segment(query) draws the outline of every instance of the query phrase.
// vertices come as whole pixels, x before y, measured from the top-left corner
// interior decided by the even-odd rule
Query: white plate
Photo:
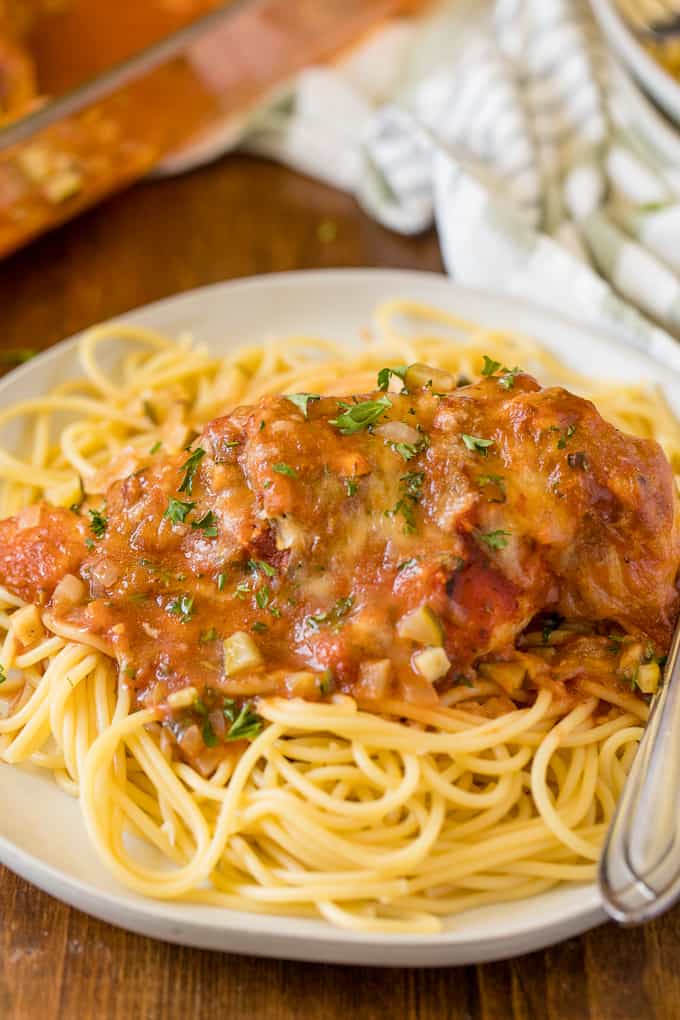
[[[465,964],[512,956],[542,947],[586,930],[605,919],[595,885],[561,888],[525,901],[481,908],[451,919],[443,933],[435,936],[401,936],[359,935],[334,928],[321,921],[233,912],[213,907],[146,900],[118,885],[108,874],[89,845],[77,803],[61,792],[47,775],[0,764],[0,860],[17,873],[53,895],[89,913],[130,930],[174,942],[227,951],[295,959],[374,965],[426,965]],[[322,334],[354,343],[360,328],[369,324],[374,305],[386,297],[401,296],[429,302],[491,326],[511,328],[534,336],[574,365],[601,377],[635,380],[646,377],[665,383],[669,397],[680,408],[680,378],[644,355],[524,303],[463,289],[441,276],[400,271],[344,270],[275,275],[213,286],[158,303],[128,315],[126,319],[175,334],[189,328],[198,339],[221,351],[233,344],[256,341],[266,335],[294,333]],[[72,338],[17,370],[0,382],[0,406],[28,397],[80,372],[74,353],[76,340]]]
[[[612,0],[590,0],[593,10],[607,39],[620,58],[644,88],[657,102],[677,125],[680,125],[680,85],[644,48],[617,9]]]

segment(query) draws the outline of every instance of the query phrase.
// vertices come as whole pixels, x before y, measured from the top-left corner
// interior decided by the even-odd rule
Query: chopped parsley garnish
[[[163,516],[175,523],[183,523],[186,519],[187,515],[193,510],[196,504],[190,501],[185,502],[170,496],[167,508]]]
[[[337,600],[331,609],[327,611],[323,611],[307,616],[307,622],[314,630],[318,630],[320,625],[325,624],[336,627],[339,627],[343,618],[351,611],[355,600],[353,594]]]
[[[107,525],[107,519],[101,511],[102,510],[90,509],[88,512],[90,516],[90,527],[96,539],[102,538],[106,531]]]
[[[481,374],[488,377],[494,376],[500,370],[502,374],[497,380],[499,385],[505,389],[509,389],[513,388],[516,376],[522,372],[522,369],[517,366],[511,369],[497,361],[488,357],[487,355],[483,355],[483,359],[484,363]]]
[[[0,666],[0,684],[6,682],[7,678],[6,672],[4,667],[1,663]]]
[[[264,622],[259,621],[255,621],[251,628],[253,632],[260,633],[267,631],[268,627]]]
[[[221,591],[224,589],[226,579],[226,575],[222,572],[217,575],[217,582],[216,580],[218,590]]]
[[[162,447],[162,442],[159,440],[157,440],[150,449],[149,452],[150,455],[156,454]]]
[[[407,570],[414,566],[418,563],[418,559],[415,556],[398,564],[397,569],[397,573]]]
[[[399,366],[385,367],[378,372],[377,381],[378,390],[385,391],[388,389],[390,377],[394,376],[403,382],[407,371],[407,366],[401,365]]]
[[[180,470],[184,472],[184,476],[181,484],[178,490],[180,492],[185,492],[190,495],[192,494],[193,481],[200,462],[205,455],[205,451],[202,447],[197,447],[181,467]]]
[[[86,547],[89,551],[93,549],[95,544],[93,540],[93,539],[89,538],[89,537],[85,539],[85,543]]]
[[[250,588],[247,582],[240,582],[236,587],[234,591],[234,597],[241,599],[245,599],[250,592]]]
[[[488,448],[492,446],[495,441],[463,433],[461,438],[467,449],[473,452],[480,451],[485,457]]]
[[[487,533],[477,533],[477,537],[490,548],[495,549],[503,549],[508,545],[507,537],[511,535],[511,532],[498,529]]]
[[[504,485],[504,477],[497,475],[481,475],[477,477],[477,482],[480,487],[484,487],[491,484],[503,487]]]
[[[321,399],[319,395],[308,393],[298,393],[294,394],[285,395],[285,398],[297,407],[306,419],[308,418],[308,405],[310,401],[318,401]]]
[[[349,497],[356,495],[358,488],[358,481],[353,478],[345,478],[344,483],[346,492]]]
[[[509,369],[505,366],[502,370],[502,374],[498,381],[500,386],[506,390],[513,388],[516,376],[522,372],[522,369],[517,366],[513,367],[515,368]]]
[[[337,418],[329,420],[329,424],[336,426],[343,435],[349,435],[368,428],[377,422],[382,415],[393,405],[388,396],[383,396],[374,401],[366,401],[350,405],[341,401],[339,405],[343,412]]]
[[[499,495],[487,496],[487,501],[493,503],[503,503],[506,501],[505,480],[503,476],[497,475],[481,475],[477,477],[477,483],[482,489],[491,485],[493,493],[494,488]]]
[[[218,535],[217,521],[213,512],[209,510],[199,519],[191,523],[192,529],[202,531],[206,537],[214,538]]]
[[[183,594],[170,601],[167,605],[167,611],[173,615],[178,616],[182,623],[187,623],[192,619],[194,611],[194,596],[187,594]]]
[[[483,355],[483,360],[484,364],[481,373],[484,376],[493,376],[501,367],[501,362],[491,359],[487,355]]]
[[[415,502],[422,496],[422,487],[424,480],[424,472],[410,472],[400,477],[400,481],[404,487],[406,495]]]
[[[215,747],[218,743],[218,738],[209,719],[205,719],[202,728],[202,736],[204,744],[209,748]]]
[[[261,560],[249,559],[247,565],[249,569],[255,572],[261,572],[270,577],[274,577],[277,573],[276,569],[266,562]]]
[[[297,471],[286,463],[284,462],[279,462],[273,465],[272,470],[277,473],[283,475],[296,479],[299,477]]]
[[[400,477],[403,496],[397,502],[392,510],[385,511],[385,515],[391,517],[399,515],[404,519],[404,534],[414,534],[416,527],[414,504],[418,503],[421,497],[424,478],[424,472],[410,472]]]
[[[214,626],[206,630],[201,632],[199,641],[202,643],[207,643],[216,639],[217,637],[217,632]]]
[[[394,442],[390,441],[387,445],[397,453],[400,454],[405,461],[411,460],[424,450],[428,444],[428,437],[424,437],[415,444],[400,442]]]
[[[271,592],[269,586],[265,585],[255,593],[255,601],[259,609],[266,609],[269,603]]]
[[[566,446],[567,440],[572,437],[576,430],[576,425],[571,423],[567,428],[564,436],[561,436],[557,443],[557,449],[564,449]]]
[[[225,699],[224,716],[232,723],[226,735],[226,740],[252,740],[262,731],[263,721],[249,703],[244,703],[236,715],[233,699]]]
[[[263,431],[265,427],[266,423],[265,420],[261,420],[259,424],[259,431]]]

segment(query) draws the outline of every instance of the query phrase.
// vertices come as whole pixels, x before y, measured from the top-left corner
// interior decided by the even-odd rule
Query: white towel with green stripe
[[[586,0],[441,0],[425,18],[391,24],[334,67],[307,69],[241,127],[240,146],[270,156],[352,193],[372,216],[395,231],[414,235],[436,222],[447,272],[461,283],[523,297],[613,332],[680,370],[680,346],[668,333],[680,334],[680,140],[605,49]],[[199,149],[166,164],[171,172],[224,151],[227,139],[218,132]]]

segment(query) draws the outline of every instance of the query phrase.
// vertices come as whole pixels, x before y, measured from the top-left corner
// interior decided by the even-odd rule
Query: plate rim
[[[461,940],[459,928],[429,935],[361,933],[323,925],[316,934],[295,931],[296,915],[265,915],[216,908],[216,917],[178,919],[175,931],[156,900],[137,897],[125,888],[121,896],[74,877],[13,842],[0,832],[0,861],[23,878],[62,901],[117,926],[166,941],[226,951],[316,962],[388,966],[449,966],[501,959],[538,949],[595,927],[606,919],[595,882],[579,886],[582,896],[557,917],[541,918],[519,935],[492,933]],[[511,316],[513,308],[543,323],[546,340],[551,326],[565,327],[596,339],[608,348],[621,350],[622,343],[602,329],[519,297],[461,286],[442,273],[416,270],[368,268],[337,268],[269,273],[217,282],[168,296],[104,320],[106,324],[176,313],[181,317],[182,306],[213,299],[227,303],[234,291],[332,285],[370,279],[394,290],[425,285],[450,292],[450,302],[467,297],[477,302],[491,301],[506,308]],[[47,348],[32,360],[6,374],[0,381],[0,407],[11,384],[28,378],[37,364],[44,366],[73,350],[87,328]],[[680,392],[680,375],[645,351],[628,344],[630,356],[662,370]],[[279,923],[280,930],[263,931],[262,918]],[[217,928],[222,936],[221,943],[213,937]],[[0,774],[15,767],[2,764]],[[68,796],[54,785],[59,797]]]

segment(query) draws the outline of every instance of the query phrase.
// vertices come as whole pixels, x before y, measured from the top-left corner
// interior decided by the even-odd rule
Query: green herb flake
[[[106,531],[108,522],[101,510],[91,509],[88,512],[90,516],[90,528],[96,539],[101,539],[104,535]]]
[[[269,603],[271,592],[269,586],[265,585],[255,593],[255,600],[259,609],[266,609]]]
[[[0,666],[0,684],[4,684],[7,680],[7,676],[5,668],[1,663]]]
[[[249,559],[247,563],[248,568],[254,572],[260,572],[269,577],[275,577],[277,573],[276,569],[266,562],[261,560]]]
[[[396,442],[390,441],[387,445],[402,457],[407,462],[414,458],[426,448],[429,442],[426,436],[414,444],[402,442]]]
[[[250,592],[250,588],[247,582],[240,582],[236,587],[234,591],[234,597],[241,600],[245,599]]]
[[[512,533],[508,531],[500,530],[500,529],[486,533],[477,533],[477,538],[490,548],[498,550],[506,548],[508,543],[507,539]]]
[[[358,481],[353,478],[345,478],[344,481],[345,490],[348,497],[352,497],[357,494],[358,488]]]
[[[515,377],[523,371],[520,367],[516,366],[511,369],[504,367],[502,370],[502,375],[499,377],[498,382],[501,387],[508,390],[514,387]]]
[[[206,452],[203,448],[197,447],[179,469],[184,472],[184,477],[178,491],[191,495],[195,475],[200,463]]]
[[[226,735],[226,740],[247,740],[251,741],[261,732],[263,725],[263,720],[254,710],[250,703],[244,703],[236,715],[232,703],[232,705],[225,705],[224,711],[225,717],[231,721],[231,725]]]
[[[398,564],[397,569],[397,573],[400,573],[405,570],[409,570],[413,567],[417,565],[418,561],[417,557],[412,557],[412,558],[405,560]]]
[[[199,519],[190,523],[193,530],[201,530],[206,537],[215,538],[218,534],[217,521],[213,512],[209,510]]]
[[[184,523],[188,514],[193,510],[196,504],[190,501],[185,502],[170,496],[168,506],[163,516],[174,523]]]
[[[153,444],[149,451],[149,455],[153,455],[157,453],[161,450],[163,443],[159,440]]]
[[[226,574],[222,572],[217,575],[216,583],[219,591],[223,591],[225,586],[226,578]]]
[[[338,428],[341,434],[350,435],[368,428],[376,423],[388,409],[392,407],[392,402],[387,396],[383,396],[374,401],[366,401],[351,405],[343,402],[338,403],[343,412],[337,418],[329,420],[329,424]]]
[[[308,393],[297,393],[284,396],[289,401],[302,413],[304,418],[308,419],[308,406],[310,401],[318,401],[321,399],[319,395]]]
[[[187,623],[193,618],[194,612],[194,597],[188,594],[184,594],[171,600],[167,605],[167,612],[178,617],[182,623]]]
[[[490,447],[494,444],[494,440],[491,440],[463,433],[461,438],[467,449],[473,452],[480,452],[485,456],[488,449]]]
[[[277,473],[297,480],[299,476],[296,470],[284,462],[279,462],[273,465],[272,470]]]
[[[260,621],[255,621],[251,626],[252,631],[258,633],[262,633],[268,630],[267,626],[264,622]]]
[[[206,630],[201,632],[199,639],[200,643],[209,643],[217,638],[217,632],[214,626]]]
[[[88,550],[92,550],[94,548],[95,544],[94,540],[89,537],[85,539],[85,545]]]
[[[202,736],[204,744],[209,748],[215,747],[218,743],[218,738],[209,719],[206,719],[203,724],[202,729]]]
[[[490,358],[485,354],[483,357],[483,367],[481,372],[482,376],[493,376],[501,367],[501,363]]]
[[[557,443],[557,449],[564,449],[566,446],[567,440],[573,436],[576,430],[576,425],[571,423],[567,428],[564,436],[560,437]]]
[[[378,372],[377,379],[377,385],[379,390],[386,391],[389,386],[390,377],[393,376],[404,382],[407,369],[407,365],[399,365],[401,366],[385,367]]]
[[[313,630],[318,630],[320,625],[325,624],[337,628],[341,626],[341,622],[346,615],[351,611],[355,600],[354,596],[351,594],[343,598],[338,599],[331,609],[327,611],[321,611],[317,613],[309,615],[306,620]]]

